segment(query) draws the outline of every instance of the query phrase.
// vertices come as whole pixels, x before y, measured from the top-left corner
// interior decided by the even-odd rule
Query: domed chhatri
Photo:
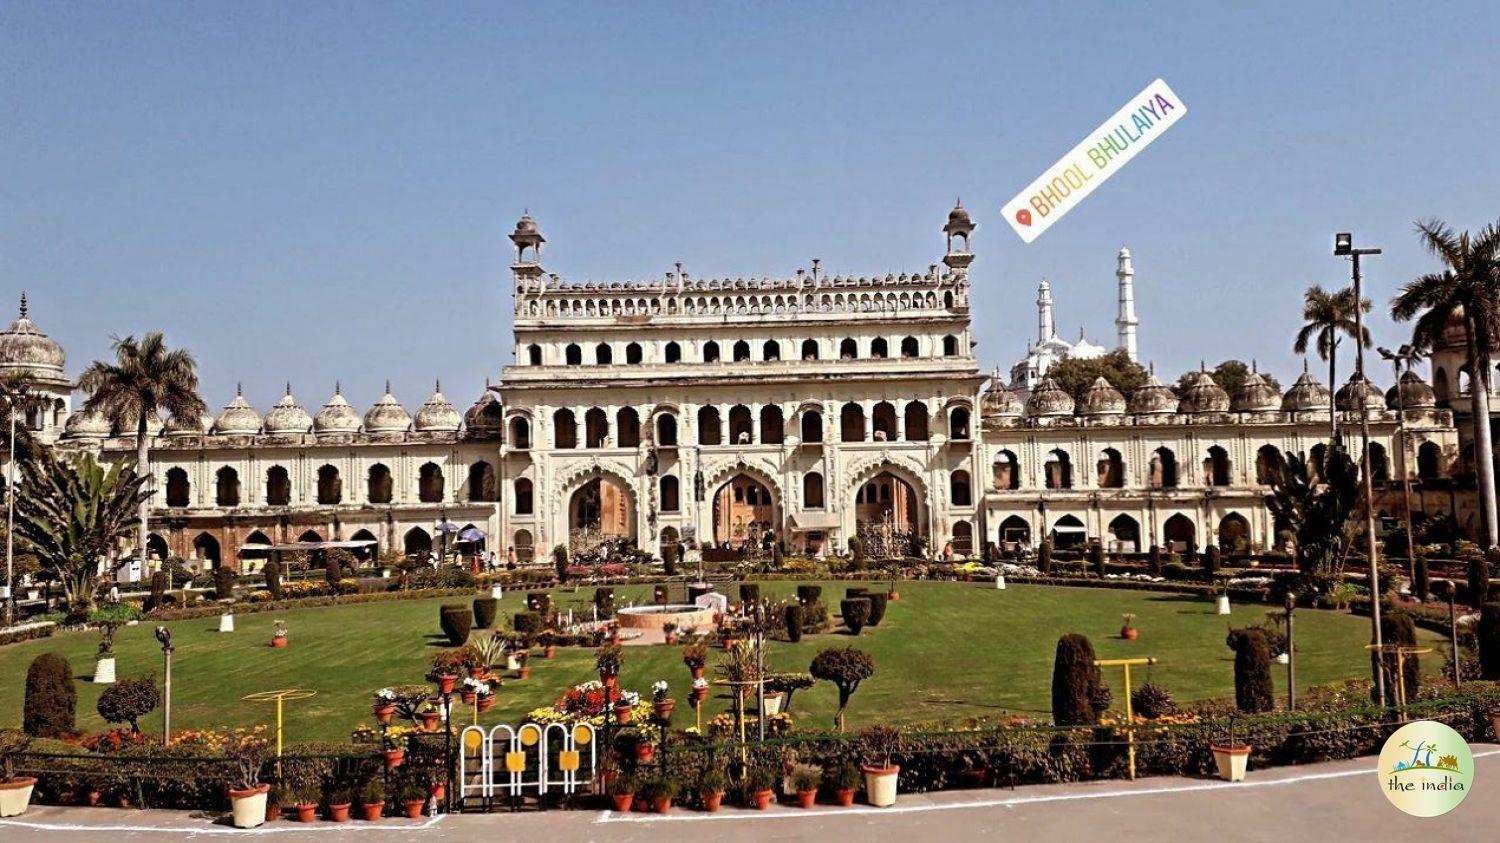
[[[0,332],[0,373],[14,372],[27,374],[32,379],[46,385],[64,386],[70,383],[65,373],[66,355],[61,345],[39,330],[29,317],[27,299],[25,293],[21,295],[18,318],[4,332]]]
[[[1187,413],[1206,413],[1227,412],[1230,407],[1230,399],[1228,393],[1213,380],[1212,376],[1205,371],[1200,370],[1183,393],[1178,412]]]
[[[1385,400],[1387,409],[1424,410],[1432,409],[1437,406],[1435,390],[1414,372],[1409,370],[1401,376],[1398,396],[1397,387],[1393,386],[1386,393]]]
[[[1134,415],[1159,415],[1176,413],[1180,403],[1177,394],[1168,386],[1159,380],[1153,370],[1148,377],[1147,382],[1133,392],[1129,398],[1128,411]]]
[[[112,431],[109,421],[100,413],[92,411],[80,411],[70,415],[65,426],[65,437],[83,439],[103,439],[108,437]]]
[[[994,378],[982,397],[981,404],[981,412],[983,416],[1000,417],[1019,417],[1023,412],[1024,408],[1016,394],[1005,387],[999,378]]]
[[[207,435],[212,431],[214,420],[212,416],[205,413],[197,419],[195,423],[189,423],[181,417],[173,415],[168,418],[163,429],[164,436],[188,436]]]
[[[374,404],[364,417],[364,428],[367,433],[405,433],[412,425],[412,418],[406,409],[392,394],[389,381],[387,381],[384,395]]]
[[[442,394],[440,382],[435,385],[435,391],[417,412],[414,421],[414,429],[419,432],[443,432],[456,431],[461,427],[462,419],[454,405]]]
[[[1047,417],[1070,416],[1074,413],[1075,402],[1071,395],[1060,387],[1051,377],[1045,377],[1038,385],[1029,398],[1026,405],[1027,415],[1031,417]]]
[[[1362,405],[1372,410],[1382,410],[1386,407],[1383,393],[1362,375],[1356,374],[1337,392],[1335,399],[1338,409],[1349,412],[1357,412]]]
[[[1125,397],[1104,378],[1100,375],[1085,392],[1079,406],[1079,412],[1084,416],[1118,415],[1124,414],[1127,404]]]
[[[1324,386],[1311,376],[1310,372],[1305,369],[1298,379],[1282,398],[1282,410],[1288,412],[1326,412],[1329,407],[1330,394]]]
[[[360,430],[361,420],[358,414],[341,394],[341,385],[336,384],[335,393],[313,418],[313,427],[315,434],[322,435],[353,434]]]
[[[262,418],[244,398],[241,388],[237,386],[236,397],[224,407],[215,421],[214,432],[221,435],[251,435],[259,432],[262,425]]]
[[[293,396],[289,382],[284,395],[265,416],[264,423],[265,432],[274,435],[292,435],[305,434],[312,428],[313,419]]]
[[[500,403],[487,383],[485,390],[464,415],[464,425],[471,433],[482,434],[498,434],[503,426],[503,411]]]
[[[1234,394],[1231,409],[1236,412],[1274,412],[1281,409],[1281,395],[1267,380],[1256,371],[1252,371]]]

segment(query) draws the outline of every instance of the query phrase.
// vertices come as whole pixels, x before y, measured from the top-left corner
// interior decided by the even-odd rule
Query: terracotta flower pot
[[[495,698],[493,694],[483,696],[478,699],[478,711],[483,712],[487,711],[495,705]]]
[[[329,815],[329,819],[334,822],[347,822],[351,806],[351,803],[343,803],[341,804],[330,804],[328,807]]]
[[[372,822],[377,821],[382,817],[384,809],[384,803],[375,803],[373,804],[362,804],[362,811],[364,820]]]
[[[719,811],[724,795],[724,790],[716,791],[704,792],[700,794],[706,811],[711,813]]]
[[[631,723],[633,719],[633,710],[630,705],[620,702],[613,705],[613,712],[618,723],[622,725]]]
[[[651,763],[654,758],[655,749],[653,744],[643,742],[636,744],[636,756],[638,763],[647,764]]]
[[[707,688],[694,688],[690,693],[689,699],[691,706],[695,708],[699,707],[709,694]]]
[[[86,801],[89,806],[93,807],[98,805],[102,797],[101,791],[96,790],[91,790],[86,793]]]
[[[465,690],[460,693],[463,704],[468,705],[472,705],[476,702],[477,696],[477,692],[470,690]]]
[[[429,794],[434,800],[442,801],[445,794],[445,784],[441,782],[430,783],[428,789]]]
[[[423,809],[425,805],[425,800],[409,800],[402,803],[406,818],[416,819],[421,817]]]
[[[1120,633],[1120,637],[1125,640],[1137,640],[1139,633],[1137,629],[1133,627],[1123,627]]]
[[[817,791],[815,790],[797,791],[796,796],[798,806],[805,809],[814,807],[816,799]]]
[[[486,669],[483,667],[469,667],[468,671],[470,678],[477,680],[482,679],[486,673]]]
[[[899,592],[893,591],[889,592],[888,601],[899,601],[900,597]]]
[[[555,654],[555,646],[548,646],[544,648],[543,655],[544,658],[550,659],[554,658]]]
[[[670,719],[675,706],[675,700],[668,699],[666,700],[653,702],[653,710],[656,717],[660,720],[666,721]]]
[[[372,712],[380,724],[386,725],[390,723],[394,713],[395,707],[394,703],[389,702],[372,704]]]
[[[280,820],[282,816],[282,806],[272,802],[268,799],[266,806],[266,813],[265,818],[267,822]]]
[[[705,669],[702,665],[691,668],[692,679],[700,679],[704,677],[704,671]]]
[[[837,805],[843,807],[849,807],[853,805],[856,792],[854,788],[848,789],[840,789],[835,791],[835,800]]]
[[[753,792],[752,797],[753,806],[757,810],[764,810],[768,809],[774,800],[774,791],[769,790]]]
[[[404,749],[399,748],[384,751],[385,764],[387,768],[395,768],[401,766],[404,760]]]
[[[630,811],[634,798],[633,794],[629,793],[624,793],[620,794],[613,794],[612,796],[615,812],[625,813]]]
[[[618,680],[615,674],[600,672],[600,683],[606,688],[614,688],[617,684]]]
[[[298,822],[309,823],[315,822],[316,816],[317,804],[298,804],[295,806],[297,813]]]
[[[450,694],[454,689],[458,680],[457,674],[440,674],[438,677],[438,683],[441,694]]]
[[[419,718],[421,722],[421,727],[424,732],[433,732],[437,730],[441,717],[441,712],[437,711],[425,711],[419,714]]]
[[[652,809],[655,813],[667,813],[671,805],[672,797],[669,796],[665,797],[660,797],[653,800]]]
[[[288,646],[288,640],[286,636],[274,636],[270,645],[274,648],[284,648]]]
[[[525,680],[529,678],[531,671],[529,664],[523,664],[518,670],[518,679]]]

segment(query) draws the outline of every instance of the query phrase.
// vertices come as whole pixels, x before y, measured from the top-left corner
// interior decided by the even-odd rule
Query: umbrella
[[[460,530],[459,526],[452,522],[445,519],[444,520],[436,524],[436,528],[439,532],[446,533],[455,533]]]
[[[476,527],[471,526],[464,529],[460,532],[458,537],[460,541],[469,542],[478,542],[484,540],[486,534],[481,530]]]

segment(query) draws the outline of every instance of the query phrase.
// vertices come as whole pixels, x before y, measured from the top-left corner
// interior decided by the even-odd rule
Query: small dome
[[[1306,412],[1327,411],[1329,404],[1330,393],[1324,386],[1311,376],[1310,372],[1305,370],[1302,374],[1282,398],[1282,410],[1289,412]]]
[[[195,424],[190,424],[180,417],[174,414],[167,419],[163,429],[164,434],[168,436],[197,435],[203,435],[211,431],[213,423],[213,417],[207,414],[202,414]]]
[[[123,437],[135,437],[138,433],[138,424],[137,419],[133,414],[122,417],[114,426],[113,435]],[[154,437],[159,436],[163,433],[165,425],[160,416],[151,416],[147,422],[147,429],[148,435]]]
[[[1210,413],[1227,411],[1231,405],[1228,393],[1214,381],[1206,371],[1200,371],[1183,392],[1178,411],[1186,413]]]
[[[111,427],[108,420],[101,413],[88,411],[79,411],[70,415],[65,425],[64,438],[101,439],[106,438],[110,435]]]
[[[1400,378],[1400,395],[1397,394],[1397,386],[1386,391],[1386,407],[1394,410],[1403,406],[1407,410],[1431,409],[1436,407],[1436,398],[1434,390],[1414,371],[1408,370]]]
[[[1336,394],[1335,399],[1338,410],[1357,412],[1362,404],[1372,410],[1381,410],[1385,408],[1385,400],[1382,392],[1362,375],[1355,374]]]
[[[361,422],[359,415],[341,394],[341,388],[337,385],[334,394],[313,418],[313,430],[318,435],[356,433],[360,430]]]
[[[259,432],[262,422],[261,417],[244,399],[241,391],[237,386],[237,395],[221,412],[215,421],[214,432],[221,435],[245,435]]]
[[[533,234],[538,232],[538,226],[534,219],[530,217],[529,212],[525,212],[516,224],[515,233],[520,234]]]
[[[24,372],[35,380],[60,385],[68,383],[64,370],[66,357],[62,346],[39,330],[29,318],[26,296],[22,293],[18,317],[4,332],[0,332],[0,372]]]
[[[1104,378],[1100,375],[1085,392],[1079,406],[1079,412],[1086,416],[1109,415],[1119,415],[1125,412],[1127,403],[1125,397]]]
[[[265,415],[264,424],[265,432],[269,434],[282,435],[306,434],[314,424],[312,418],[294,397],[288,383],[284,397]]]
[[[503,411],[499,401],[487,386],[485,391],[465,413],[464,420],[465,427],[473,434],[498,434],[503,426]]]
[[[419,432],[442,431],[455,431],[459,429],[462,419],[456,409],[442,393],[440,383],[437,383],[434,392],[418,411],[414,420],[414,429]]]
[[[1281,395],[1258,372],[1252,371],[1235,393],[1232,400],[1231,409],[1237,412],[1261,412],[1278,411],[1281,406]]]
[[[1026,404],[1027,415],[1031,417],[1060,416],[1070,416],[1074,413],[1075,403],[1071,395],[1056,384],[1052,378],[1046,377],[1034,389]]]
[[[1140,415],[1171,414],[1176,412],[1180,402],[1175,392],[1157,378],[1153,371],[1149,376],[1147,382],[1133,392],[1130,397],[1128,407],[1129,413]]]
[[[364,416],[364,426],[367,433],[402,433],[407,431],[413,422],[411,416],[401,403],[392,395],[389,382],[387,382],[385,394],[371,408]]]
[[[1006,387],[997,372],[992,378],[989,386],[983,394],[981,400],[981,415],[996,417],[1016,417],[1021,415],[1024,408],[1016,394]]]

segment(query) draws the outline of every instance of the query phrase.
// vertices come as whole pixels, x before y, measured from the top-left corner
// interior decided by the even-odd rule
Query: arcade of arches
[[[737,474],[719,487],[713,497],[713,540],[720,545],[742,545],[748,542],[761,542],[767,532],[775,533],[776,526],[773,496],[769,488],[758,480],[746,474]]]

